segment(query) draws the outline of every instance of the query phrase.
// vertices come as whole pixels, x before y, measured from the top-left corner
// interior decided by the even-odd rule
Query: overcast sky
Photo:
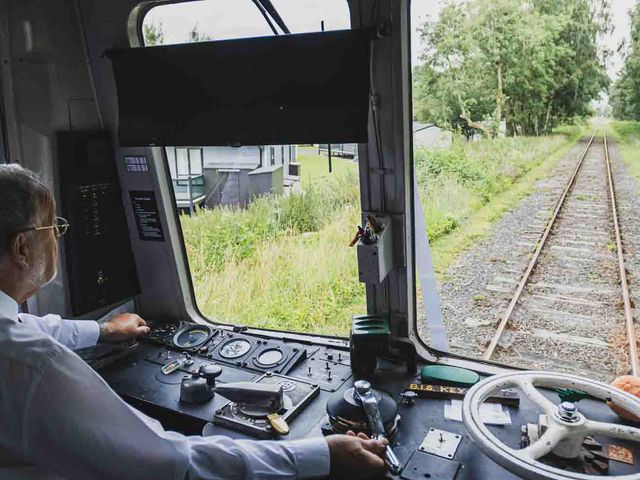
[[[217,39],[235,38],[268,35],[272,32],[250,0],[204,0],[200,1],[155,7],[145,18],[145,22],[162,23],[165,31],[165,43],[176,43],[186,41],[190,30],[196,25],[201,32]],[[349,28],[348,8],[345,0],[272,0],[293,33],[319,31],[321,22],[324,21],[326,30]],[[413,0],[411,5],[412,25],[412,63],[416,63],[423,48],[416,27],[428,19],[436,19],[442,2],[427,0]],[[603,40],[604,44],[615,52],[620,41],[629,35],[628,11],[633,5],[635,0],[612,0],[612,10],[615,33]],[[615,78],[622,64],[621,56],[616,54],[608,67],[609,74]]]
[[[629,36],[630,26],[628,12],[633,6],[636,0],[612,0],[612,8],[614,31],[612,35],[606,39],[606,45],[615,52],[620,42]],[[616,54],[608,67],[608,71],[611,77],[615,79],[623,63],[621,55]]]

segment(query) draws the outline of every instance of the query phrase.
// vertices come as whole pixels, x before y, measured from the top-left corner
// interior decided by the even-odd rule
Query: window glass
[[[559,371],[609,381],[630,368],[615,241],[605,170],[603,133],[611,130],[604,118],[589,119],[609,81],[605,58],[615,55],[600,40],[609,33],[612,12],[608,2],[546,2],[469,0],[464,2],[431,2],[411,1],[413,113],[413,153],[418,309],[418,333],[425,343],[442,351],[537,370]],[[594,131],[598,130],[564,202],[560,203],[565,188]],[[622,159],[611,152],[612,161],[622,179]],[[550,50],[559,53],[552,58],[546,56]],[[557,207],[560,215],[552,219]]]
[[[256,37],[273,35],[273,31],[256,6],[249,0],[204,0],[200,1],[163,5],[155,7],[148,12],[143,21],[143,31],[144,43],[148,46],[164,44],[171,44]],[[351,28],[347,0],[279,0],[272,2],[291,33],[302,33],[346,29]],[[271,19],[278,32],[282,32],[275,22]]]
[[[343,0],[327,0],[323,1],[315,0],[273,0],[272,3],[279,12],[285,23],[292,33],[304,33],[321,31],[323,26],[325,31],[346,29],[350,29],[350,20],[347,2]]]
[[[208,0],[201,1],[162,5],[152,9],[148,12],[143,21],[143,36],[145,45],[149,46],[167,44],[174,44],[213,40],[220,40],[266,36],[273,34],[263,17],[251,1],[246,0]]]
[[[281,330],[347,336],[352,315],[366,313],[365,288],[359,283],[356,253],[349,245],[360,221],[360,205],[357,146],[353,144],[347,149],[333,148],[330,161],[328,149],[317,145],[275,145],[232,147],[167,147],[166,151],[198,307],[206,317],[215,321]],[[152,45],[272,35],[271,29],[250,0],[211,0],[158,6],[149,11],[143,22],[145,44]],[[273,3],[292,33],[320,31],[323,20],[325,30],[350,28],[349,11],[345,0],[282,0]]]

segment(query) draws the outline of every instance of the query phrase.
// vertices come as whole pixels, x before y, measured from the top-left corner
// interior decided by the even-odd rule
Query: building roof
[[[432,124],[426,124],[414,121],[413,124],[413,132],[415,133],[428,128],[432,128],[433,127],[438,128],[436,125]]]

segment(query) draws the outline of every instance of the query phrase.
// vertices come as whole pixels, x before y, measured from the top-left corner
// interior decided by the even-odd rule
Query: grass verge
[[[449,172],[442,172],[437,176],[420,180],[418,176],[424,210],[427,217],[427,226],[435,270],[440,280],[456,257],[490,233],[491,226],[522,199],[533,191],[536,181],[549,173],[559,159],[563,157],[581,136],[582,129],[575,128],[551,137],[488,140],[465,146],[454,157],[457,164],[466,165],[473,161],[473,167],[465,170],[465,176],[453,175]],[[424,175],[425,169],[416,164],[416,174],[420,175],[419,168]]]
[[[622,154],[623,161],[633,176],[640,180],[640,122],[628,121],[615,121],[608,124],[607,133],[616,140],[616,144],[618,151]]]

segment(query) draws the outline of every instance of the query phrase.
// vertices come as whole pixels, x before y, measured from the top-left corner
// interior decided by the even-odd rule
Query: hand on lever
[[[108,321],[101,324],[99,341],[110,342],[117,342],[135,338],[149,333],[150,329],[146,326],[146,322],[139,316],[135,314],[126,313],[117,315]]]
[[[363,432],[357,435],[350,430],[346,435],[332,435],[327,438],[330,453],[331,469],[332,477],[353,479],[366,478],[376,473],[381,473],[385,471],[385,464],[383,459],[385,454],[385,450],[388,443],[386,439],[376,440],[369,439]]]

